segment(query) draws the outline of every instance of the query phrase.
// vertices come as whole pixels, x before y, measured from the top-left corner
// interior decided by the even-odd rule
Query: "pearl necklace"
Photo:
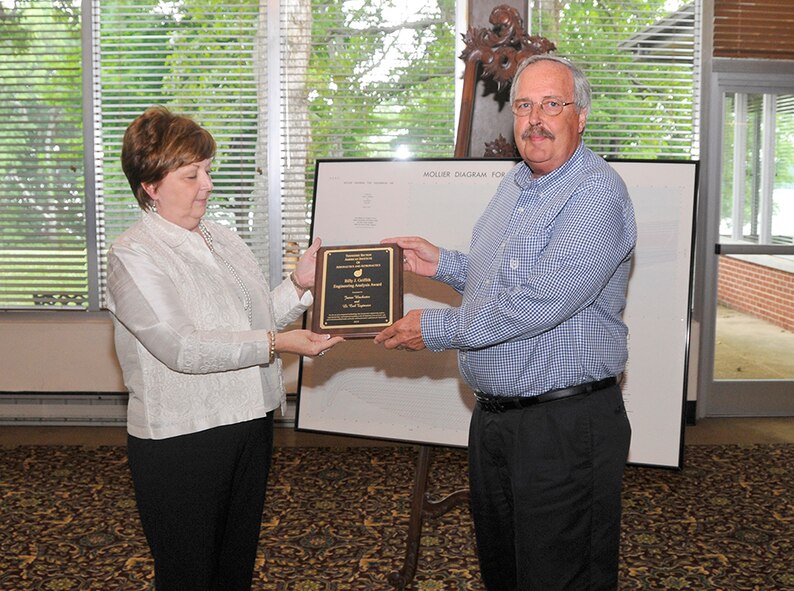
[[[252,323],[252,303],[249,291],[235,269],[227,260],[214,250],[212,234],[211,235],[202,220],[198,227],[201,234],[211,253],[219,259],[230,273],[240,289],[243,296],[242,301],[245,310],[246,310],[249,323],[249,327]]]

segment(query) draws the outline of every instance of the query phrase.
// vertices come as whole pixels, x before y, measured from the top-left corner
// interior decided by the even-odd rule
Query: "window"
[[[283,237],[288,266],[298,248],[307,246],[315,158],[411,157],[451,157],[454,149],[455,0],[407,1],[399,0],[363,0],[356,2],[325,1],[313,3],[310,11],[306,2],[282,2],[282,130],[280,142]]]
[[[78,9],[65,3],[39,1],[25,2],[24,7],[10,7],[7,2],[0,3],[0,46],[3,56],[0,72],[0,307],[85,307],[87,303],[87,251],[85,218],[82,121],[80,17]]]
[[[720,234],[732,241],[762,244],[794,244],[794,142],[794,95],[778,94],[727,93],[725,97],[723,161],[721,224]]]
[[[588,118],[588,127],[585,137],[588,146],[600,155],[621,158],[697,158],[699,67],[695,52],[696,19],[700,12],[700,1],[613,0],[608,3],[592,0],[564,3],[535,0],[535,16],[529,20],[533,33],[544,35],[556,42],[558,53],[580,64],[588,75],[593,91],[593,108]]]
[[[247,241],[260,261],[267,260],[267,235],[258,230],[267,227],[266,193],[263,179],[266,171],[265,152],[259,141],[259,113],[267,113],[267,87],[255,73],[266,68],[255,48],[256,39],[261,35],[258,0],[164,2],[160,0],[103,0],[94,4],[93,21],[94,42],[98,49],[95,55],[92,81],[96,99],[94,103],[94,159],[96,163],[97,255],[99,263],[100,293],[104,291],[104,253],[117,236],[139,218],[140,210],[121,169],[120,156],[123,133],[131,121],[151,105],[164,105],[176,112],[189,114],[214,135],[218,148],[213,167],[213,193],[207,216],[231,227]]]
[[[140,214],[119,165],[120,138],[130,121],[152,103],[191,114],[214,134],[219,145],[214,177],[216,186],[210,216],[236,230],[251,246],[271,280],[284,275],[308,240],[314,159],[350,157],[450,157],[454,148],[456,41],[456,0],[92,0],[0,0],[0,259],[0,308],[37,309],[101,308],[106,247]],[[607,6],[594,0],[564,4],[532,1],[527,29],[556,41],[558,52],[582,63],[592,80],[596,98],[587,133],[588,145],[605,156],[689,158],[697,153],[697,83],[695,30],[699,4],[662,0],[616,0]]]

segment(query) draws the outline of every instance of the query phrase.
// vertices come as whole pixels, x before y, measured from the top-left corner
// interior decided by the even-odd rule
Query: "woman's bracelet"
[[[301,292],[305,292],[308,288],[301,286],[296,279],[294,271],[293,271],[289,273],[289,278],[295,287],[295,288]]]
[[[269,358],[268,365],[272,365],[274,363],[276,356],[276,335],[275,331],[268,331],[269,351]]]

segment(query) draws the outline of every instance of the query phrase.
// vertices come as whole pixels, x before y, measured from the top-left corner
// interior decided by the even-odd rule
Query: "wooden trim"
[[[714,6],[714,49],[712,54],[716,57],[794,60],[794,4],[789,0],[719,0]]]

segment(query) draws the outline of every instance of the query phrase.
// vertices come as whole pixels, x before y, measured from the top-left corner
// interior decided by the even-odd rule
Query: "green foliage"
[[[583,65],[593,88],[593,108],[588,119],[587,145],[603,156],[645,158],[689,158],[693,156],[694,132],[694,67],[692,46],[694,39],[691,33],[682,36],[681,29],[687,18],[686,10],[671,13],[669,0],[581,0],[562,4],[559,12],[545,14],[544,30],[559,31],[552,39],[558,47],[557,53]],[[657,37],[643,38],[642,34],[655,28],[661,31]],[[678,7],[691,6],[691,2],[678,1]]]
[[[239,212],[238,227],[242,229],[248,223],[244,208],[250,203],[256,174],[255,147],[257,132],[257,91],[252,56],[259,9],[259,1],[187,0],[178,2],[114,0],[101,2],[100,46],[102,50],[100,66],[103,113],[103,149],[111,177],[122,178],[119,163],[121,134],[134,117],[151,105],[162,104],[177,112],[189,114],[211,131],[218,144],[218,153],[214,166],[214,209],[234,206]],[[106,202],[129,203],[129,222],[137,216],[137,209],[124,182],[106,184],[104,197]]]
[[[69,3],[32,0],[3,6],[0,10],[0,46],[5,66],[0,71],[0,160],[0,228],[0,248],[41,247],[83,248],[85,235],[82,225],[83,164],[80,51],[80,23]]]
[[[312,140],[308,159],[324,157],[394,157],[400,148],[414,156],[450,156],[453,148],[454,86],[454,0],[425,3],[419,13],[395,17],[392,13],[405,3],[392,0],[365,0],[356,4],[339,1],[313,0],[311,37],[312,48],[306,81]]]

